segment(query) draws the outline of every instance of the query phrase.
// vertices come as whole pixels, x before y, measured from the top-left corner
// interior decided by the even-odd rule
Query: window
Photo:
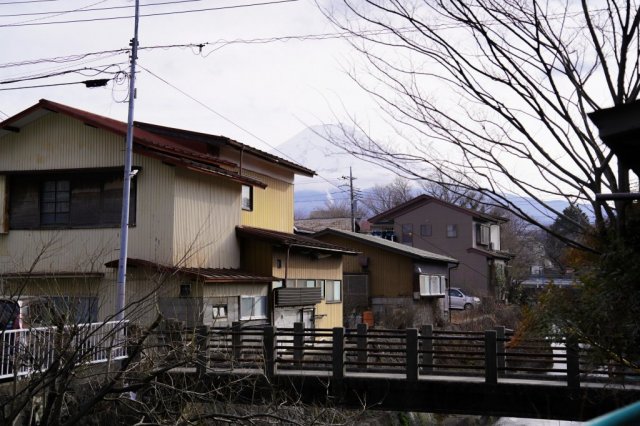
[[[445,276],[441,275],[419,275],[420,293],[421,296],[444,296],[445,294],[446,281]]]
[[[242,209],[246,211],[252,211],[253,209],[253,187],[248,185],[242,185]]]
[[[428,237],[432,236],[432,225],[430,224],[421,224],[420,227],[420,235],[423,237]]]
[[[240,320],[263,319],[267,318],[267,296],[240,296]]]
[[[325,300],[325,280],[317,280],[317,286],[320,287],[321,291],[321,299]]]
[[[405,244],[413,244],[413,225],[411,224],[403,224],[402,227],[402,243]]]
[[[485,245],[489,245],[490,243],[490,226],[481,224],[476,224],[476,243],[478,244]]]
[[[342,290],[341,281],[337,280],[333,280],[329,281],[326,281],[326,287],[325,292],[326,302],[340,302],[342,299]]]
[[[457,228],[457,224],[451,224],[447,225],[447,237],[450,238],[457,238],[458,234]]]
[[[40,211],[41,221],[42,225],[65,224],[69,223],[70,214],[70,182],[68,179],[60,180],[44,180],[41,192],[41,206]]]
[[[221,304],[217,305],[213,305],[212,308],[212,316],[214,320],[218,319],[227,318],[227,312],[228,312],[226,304]]]
[[[120,227],[121,217],[123,184],[122,171],[104,171],[92,172],[54,173],[43,173],[35,175],[11,175],[9,182],[9,229],[69,228]],[[136,179],[133,178],[131,188],[129,224],[134,226],[136,218]]]
[[[190,297],[191,295],[191,284],[182,284],[180,285],[180,289],[179,296],[182,297]]]

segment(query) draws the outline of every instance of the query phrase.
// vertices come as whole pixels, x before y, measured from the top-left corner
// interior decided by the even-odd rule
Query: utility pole
[[[342,179],[348,179],[349,181],[350,193],[350,200],[351,220],[351,231],[355,233],[355,203],[356,201],[354,197],[354,189],[353,182],[355,179],[352,174],[352,168],[350,165],[350,173],[348,177],[346,176],[342,176]]]
[[[118,265],[117,289],[116,312],[116,319],[121,322],[125,317],[126,291],[126,275],[128,244],[130,193],[132,173],[132,154],[135,89],[135,80],[138,40],[139,14],[139,0],[135,0],[134,36],[130,42],[132,48],[131,53],[131,63],[129,80],[129,93],[128,116],[124,165],[123,190],[123,196],[121,220],[120,249],[120,253]]]

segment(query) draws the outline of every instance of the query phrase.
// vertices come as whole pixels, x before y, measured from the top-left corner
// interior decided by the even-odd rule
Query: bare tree
[[[376,185],[371,189],[367,193],[363,198],[362,202],[366,207],[371,215],[376,215],[408,201],[414,197],[414,190],[411,185],[410,181],[399,176],[397,176],[393,181],[385,185]]]
[[[309,213],[309,219],[315,219],[340,218],[346,218],[351,217],[351,208],[349,200],[327,200],[323,208],[316,208]],[[357,207],[355,213],[357,218],[366,215],[362,208]]]
[[[481,193],[472,189],[465,185],[459,183],[464,180],[465,176],[458,174],[455,178],[451,178],[446,175],[440,170],[436,170],[428,175],[429,179],[420,181],[420,186],[423,192],[428,195],[459,206],[472,209],[479,211],[484,211],[485,207],[483,203],[483,197]]]
[[[565,216],[544,201],[550,198],[563,198],[572,203],[589,203],[593,209],[598,230],[617,220],[615,208],[596,200],[595,193],[627,191],[617,179],[615,160],[601,142],[587,116],[588,112],[633,101],[640,91],[638,35],[640,8],[636,1],[620,2],[569,2],[502,0],[392,0],[384,2],[343,0],[339,7],[323,8],[324,12],[335,24],[357,36],[353,44],[365,57],[369,68],[368,78],[354,72],[353,78],[378,101],[388,114],[397,131],[395,143],[391,145],[375,140],[373,136],[359,137],[353,132],[345,135],[349,140],[347,149],[359,157],[382,163],[413,179],[428,178],[429,170],[438,169],[461,185],[479,193],[492,205],[502,207],[552,233],[548,225],[537,220],[509,199],[509,193],[528,196],[535,207],[555,218]],[[557,235],[565,242],[590,251],[595,247]]]

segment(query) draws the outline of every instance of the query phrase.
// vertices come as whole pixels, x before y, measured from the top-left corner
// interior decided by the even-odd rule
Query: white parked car
[[[455,309],[466,310],[475,308],[479,306],[481,302],[480,298],[466,295],[460,288],[450,288],[448,292],[449,298],[445,301],[451,309]]]

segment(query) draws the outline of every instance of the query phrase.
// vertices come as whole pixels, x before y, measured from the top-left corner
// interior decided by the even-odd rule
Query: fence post
[[[332,341],[333,347],[332,355],[333,361],[332,377],[334,381],[341,381],[344,377],[344,337],[345,331],[343,327],[334,327],[333,330],[333,337]]]
[[[495,326],[496,336],[496,340],[497,362],[498,376],[501,377],[505,375],[506,373],[505,369],[506,365],[505,342],[505,326]]]
[[[579,348],[577,339],[573,336],[569,336],[566,340],[566,344],[567,376],[567,386],[570,388],[576,389],[580,388],[580,376],[579,353]]]
[[[418,380],[418,330],[414,328],[406,329],[406,376],[408,381],[413,382]]]
[[[430,373],[434,371],[433,364],[434,357],[433,354],[433,325],[425,325],[421,327],[420,334],[422,338],[420,342],[421,348],[421,358],[422,356],[421,365],[427,365],[421,368],[421,373]]]
[[[304,324],[301,322],[295,322],[293,329],[294,333],[293,342],[294,349],[293,350],[293,359],[296,364],[300,365],[304,355]]]
[[[239,360],[241,356],[242,346],[242,341],[240,331],[241,333],[241,326],[240,322],[234,321],[236,322],[232,322],[232,356],[235,361]]]
[[[204,375],[208,367],[209,361],[208,349],[209,343],[209,327],[205,325],[196,326],[196,370],[199,376]]]
[[[497,371],[496,348],[496,336],[497,334],[495,330],[486,330],[485,333],[485,383],[490,384],[497,384]]]
[[[274,377],[275,373],[275,327],[271,326],[264,327],[263,346],[264,353],[265,371],[265,376],[270,380]]]
[[[357,358],[358,364],[359,362],[358,369],[364,370],[367,368],[368,356],[368,348],[367,337],[368,327],[366,323],[357,324],[357,347],[358,353]]]

